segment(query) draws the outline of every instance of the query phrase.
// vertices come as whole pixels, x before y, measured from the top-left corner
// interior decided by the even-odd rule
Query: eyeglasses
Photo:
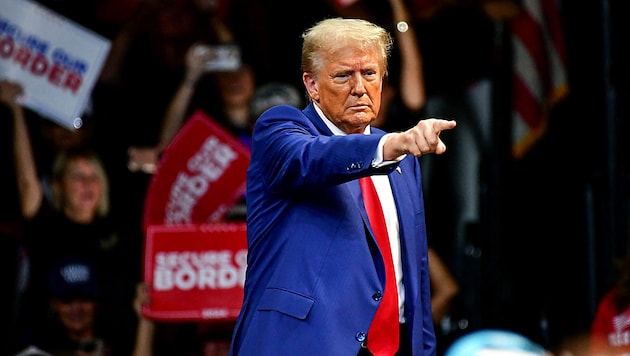
[[[91,183],[99,182],[100,181],[100,177],[98,175],[94,174],[91,175],[79,173],[71,173],[67,175],[67,178],[72,181],[78,182]]]

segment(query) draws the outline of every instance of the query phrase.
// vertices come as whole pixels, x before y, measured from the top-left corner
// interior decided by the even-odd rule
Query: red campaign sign
[[[247,147],[202,111],[196,111],[188,120],[164,151],[156,173],[152,178],[145,202],[144,217],[144,229],[151,225],[159,225],[207,223],[221,221],[236,202],[244,193],[245,189],[247,168],[250,160],[250,152]]]
[[[149,226],[145,243],[144,264],[144,278],[149,290],[149,303],[143,306],[143,315],[149,319],[171,321],[235,321],[241,308],[247,258],[246,223],[213,223],[197,225],[155,225]]]

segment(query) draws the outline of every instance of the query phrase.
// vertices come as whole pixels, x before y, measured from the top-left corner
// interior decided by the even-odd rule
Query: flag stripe
[[[566,70],[567,59],[563,39],[562,28],[558,8],[557,0],[524,0],[522,12],[511,21],[513,57],[512,116],[512,152],[514,157],[521,158],[546,131],[548,116],[553,105],[554,105],[568,94],[568,86]]]

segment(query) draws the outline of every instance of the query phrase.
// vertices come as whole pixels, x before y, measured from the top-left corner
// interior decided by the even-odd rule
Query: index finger
[[[451,119],[437,119],[437,118],[433,120],[435,120],[434,127],[436,129],[439,131],[448,130],[452,129],[456,127],[457,123],[455,120]]]

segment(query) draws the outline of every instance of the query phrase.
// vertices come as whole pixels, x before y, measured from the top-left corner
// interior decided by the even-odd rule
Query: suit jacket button
[[[366,333],[361,331],[360,331],[356,333],[355,338],[358,342],[362,342],[363,343],[366,339]]]
[[[375,301],[379,301],[381,300],[383,296],[381,291],[378,291],[372,295],[373,300]]]

